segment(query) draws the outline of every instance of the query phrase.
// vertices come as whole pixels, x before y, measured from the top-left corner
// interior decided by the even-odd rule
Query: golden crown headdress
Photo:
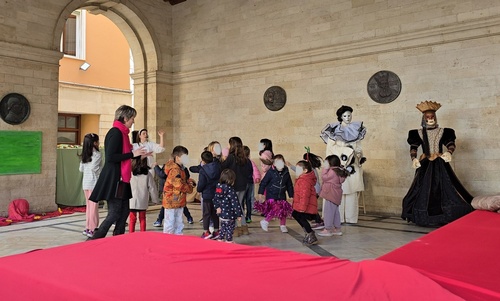
[[[433,101],[424,101],[422,102],[416,106],[417,109],[423,113],[427,111],[437,111],[441,106],[441,104]]]

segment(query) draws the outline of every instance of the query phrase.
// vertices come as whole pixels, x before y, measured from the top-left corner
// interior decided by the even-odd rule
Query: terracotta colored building
[[[60,62],[59,80],[58,125],[58,143],[81,144],[86,133],[92,132],[103,136],[107,131],[113,118],[114,111],[119,105],[124,104],[132,105],[133,94],[131,90],[130,69],[131,60],[129,46],[123,34],[113,22],[103,15],[94,15],[84,10],[77,10],[67,19],[61,41],[61,49],[65,55]]]

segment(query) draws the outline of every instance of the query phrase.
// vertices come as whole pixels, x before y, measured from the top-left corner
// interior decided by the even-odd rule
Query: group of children
[[[259,202],[254,205],[266,217],[260,222],[263,230],[268,231],[269,221],[274,218],[279,219],[281,232],[288,232],[286,225],[286,219],[291,215],[303,229],[305,233],[303,244],[311,245],[319,243],[314,230],[321,230],[317,235],[326,236],[342,235],[339,206],[342,199],[342,185],[349,173],[341,164],[339,157],[335,155],[330,155],[322,162],[322,158],[309,152],[308,148],[302,159],[295,166],[285,162],[285,158],[280,154],[272,155],[272,144],[268,141],[264,141],[260,155],[262,163],[272,162],[272,166],[266,169],[266,173],[260,183],[258,193]],[[325,203],[322,220],[318,212],[318,196],[322,197]],[[286,164],[295,172],[296,180],[294,187]],[[291,207],[287,200],[285,191],[292,202]],[[322,166],[320,183],[318,170]],[[312,227],[309,221],[315,221],[316,225]]]
[[[233,237],[248,234],[248,223],[252,222],[252,213],[254,209],[260,212],[264,217],[259,223],[264,231],[269,231],[269,222],[276,217],[280,222],[280,230],[284,233],[288,232],[286,221],[289,216],[293,217],[305,231],[303,243],[309,245],[318,244],[314,230],[323,230],[316,234],[323,236],[342,235],[339,208],[342,197],[342,183],[349,174],[341,165],[340,159],[334,155],[329,156],[324,160],[308,151],[296,165],[286,162],[283,155],[273,153],[271,139],[261,139],[259,147],[260,171],[250,158],[250,149],[244,145],[239,137],[230,137],[228,148],[223,149],[217,141],[211,142],[201,154],[201,164],[190,167],[191,172],[198,173],[198,185],[190,178],[188,150],[183,146],[175,146],[171,154],[171,159],[161,168],[149,158],[134,158],[132,164],[133,176],[131,182],[133,198],[130,200],[129,231],[134,232],[138,212],[141,232],[146,230],[145,214],[150,196],[154,202],[159,202],[151,167],[155,168],[158,174],[163,174],[162,189],[162,218],[154,224],[163,222],[163,233],[182,234],[184,226],[182,216],[186,209],[186,198],[194,189],[201,194],[202,202],[203,230],[202,238],[233,242]],[[87,134],[84,140],[80,168],[84,175],[83,188],[86,196],[90,194],[99,174],[100,167],[99,138],[96,134]],[[160,144],[147,141],[147,131],[144,129],[138,132],[134,147],[146,146],[149,152],[158,153],[163,151],[163,132],[159,132]],[[87,201],[87,220],[84,235],[91,237],[94,229],[98,227],[98,213],[96,203]],[[314,220],[318,224],[322,222],[318,212],[317,196],[322,197],[326,203],[323,212],[324,226],[311,227],[310,221]],[[258,193],[258,202],[254,202],[254,184],[259,184]],[[296,181],[294,186],[287,165],[295,172]],[[320,186],[318,170],[322,166]],[[246,208],[245,215],[242,208]]]
[[[182,146],[176,146],[172,153],[172,159],[167,162],[164,168],[167,175],[163,190],[163,207],[165,211],[164,228],[164,233],[175,234],[182,234],[183,224],[180,209],[186,206],[186,195],[193,192],[194,186],[201,195],[202,205],[203,227],[204,231],[201,237],[205,239],[214,239],[231,243],[236,229],[238,234],[248,234],[248,227],[244,223],[240,192],[244,193],[247,186],[247,179],[243,177],[248,169],[248,163],[251,171],[250,160],[246,161],[237,156],[243,152],[243,145],[237,140],[242,141],[237,137],[232,137],[230,141],[229,151],[226,157],[222,155],[222,150],[219,143],[215,141],[209,144],[201,154],[201,163],[197,166],[193,166],[188,170],[199,174],[197,186],[190,177],[186,167],[189,163],[188,150]],[[236,221],[243,224],[237,228]],[[173,214],[175,218],[168,218]],[[212,224],[213,230],[209,231]]]

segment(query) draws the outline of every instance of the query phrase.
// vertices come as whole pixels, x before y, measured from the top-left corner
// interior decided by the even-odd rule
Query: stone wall
[[[55,202],[56,156],[56,144],[57,122],[58,62],[61,55],[57,52],[47,51],[25,46],[0,42],[0,93],[1,97],[9,93],[18,93],[24,95],[30,103],[31,112],[28,119],[20,125],[10,125],[0,119],[0,131],[42,131],[42,165],[40,174],[0,175],[0,215],[5,215],[10,201],[19,198],[27,199],[30,203],[30,209],[34,212],[49,211],[57,209]],[[5,144],[0,147],[9,147]]]
[[[424,100],[435,100],[444,106],[436,113],[441,126],[455,128],[457,135],[457,150],[451,163],[459,178],[473,195],[498,193],[497,183],[500,179],[500,144],[494,139],[500,111],[498,93],[500,40],[499,36],[500,4],[490,1],[299,1],[247,1],[218,0],[209,2],[191,1],[173,7],[173,33],[174,107],[174,141],[189,148],[191,160],[197,160],[203,147],[214,139],[226,144],[229,137],[238,135],[252,150],[252,159],[258,160],[257,146],[260,139],[265,137],[273,140],[275,151],[294,163],[300,159],[306,146],[319,155],[324,155],[325,146],[318,136],[325,124],[336,120],[335,111],[343,104],[354,108],[354,120],[362,120],[369,131],[363,142],[364,154],[368,160],[365,165],[366,207],[369,212],[399,215],[401,208],[401,201],[412,181],[413,171],[406,141],[408,130],[419,127],[422,114],[414,106]],[[379,104],[371,100],[367,93],[367,82],[372,75],[381,70],[390,70],[399,76],[402,82],[402,93],[393,103]],[[287,104],[281,111],[271,112],[263,105],[263,94],[267,88],[276,84],[287,91]]]

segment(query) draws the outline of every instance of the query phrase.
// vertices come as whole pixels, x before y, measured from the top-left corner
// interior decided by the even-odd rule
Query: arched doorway
[[[135,127],[137,129],[145,127],[152,133],[156,133],[159,128],[164,129],[168,135],[171,130],[171,123],[168,123],[169,118],[164,118],[169,110],[168,101],[161,101],[171,99],[171,85],[168,77],[161,75],[165,72],[159,71],[159,52],[157,48],[158,42],[151,33],[152,29],[147,20],[141,19],[141,12],[129,2],[124,3],[101,1],[97,2],[85,1],[74,1],[65,7],[58,20],[54,35],[53,47],[60,47],[60,35],[63,31],[67,16],[71,15],[76,9],[83,9],[92,15],[101,15],[112,21],[119,29],[127,41],[133,60],[133,67],[130,71],[130,76],[133,80],[133,101],[125,104],[132,104],[138,111]],[[95,113],[100,115],[99,132],[102,138],[110,127],[114,116],[114,111],[121,103],[110,102],[108,105],[104,103],[94,109]],[[159,124],[160,116],[163,116],[163,122]],[[169,145],[168,137],[164,144]],[[101,49],[106,52],[109,49]],[[59,183],[56,191],[59,191]]]
[[[161,70],[158,46],[158,42],[151,33],[152,26],[148,24],[146,18],[141,18],[141,13],[134,5],[129,2],[123,3],[112,1],[71,1],[61,13],[58,21],[54,30],[54,36],[53,47],[59,50],[60,42],[60,33],[62,33],[67,17],[74,11],[78,9],[85,9],[91,14],[99,14],[104,16],[111,20],[121,31],[127,40],[130,47],[134,63],[133,72],[131,75],[134,81],[134,106],[137,110],[139,114],[136,119],[136,127],[148,127],[151,131],[156,130],[156,114],[157,110],[156,106],[157,94],[156,84],[162,81],[161,77],[163,72]]]

